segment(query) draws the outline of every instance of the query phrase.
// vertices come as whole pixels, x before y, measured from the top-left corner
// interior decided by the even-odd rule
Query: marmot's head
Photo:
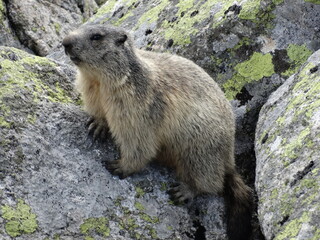
[[[126,31],[122,29],[108,25],[96,24],[85,24],[65,37],[62,43],[65,48],[65,52],[78,67],[87,71],[94,71],[112,78],[121,78],[131,72],[130,63],[134,57],[131,40]]]

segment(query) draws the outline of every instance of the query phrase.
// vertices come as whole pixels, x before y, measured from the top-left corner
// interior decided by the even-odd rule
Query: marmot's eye
[[[90,40],[101,40],[103,36],[100,34],[93,34],[90,38]]]

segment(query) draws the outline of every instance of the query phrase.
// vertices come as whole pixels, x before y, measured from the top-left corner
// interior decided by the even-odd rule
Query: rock
[[[256,180],[255,184],[259,200],[258,210],[260,222],[266,239],[282,240],[291,239],[301,240],[310,239],[320,239],[320,195],[319,191],[320,185],[320,161],[319,157],[320,139],[320,50],[311,56],[296,74],[292,76],[276,91],[272,94],[267,102],[262,108],[257,126],[255,141],[255,146],[257,159]]]
[[[215,196],[203,196],[186,206],[176,206],[171,203],[166,192],[175,179],[170,171],[153,165],[141,173],[123,180],[113,176],[103,167],[106,161],[118,158],[119,154],[111,139],[104,142],[93,143],[87,136],[86,123],[88,117],[79,106],[79,97],[73,90],[74,71],[69,67],[44,58],[34,56],[13,48],[0,47],[0,54],[0,185],[0,238],[6,240],[16,238],[21,240],[54,238],[65,239],[168,239],[226,239],[225,231],[223,198]]]
[[[90,0],[86,1],[82,0],[62,1],[53,0],[55,1],[41,0],[42,1],[30,0],[23,1],[15,0],[7,1],[6,6],[7,11],[6,12],[11,27],[6,27],[16,34],[20,43],[31,50],[38,55],[43,56],[47,55],[61,45],[61,41],[65,35],[73,29],[81,24],[95,12],[97,5],[94,0]],[[16,46],[7,41],[3,45],[12,46]],[[3,9],[5,6],[2,1]]]
[[[3,0],[0,0],[0,45],[10,46],[18,48],[23,48],[19,41],[18,41],[17,37],[12,29],[11,29],[9,21],[7,15],[7,11],[5,3],[4,4]]]

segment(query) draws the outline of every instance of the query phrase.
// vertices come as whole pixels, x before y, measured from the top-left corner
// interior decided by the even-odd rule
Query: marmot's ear
[[[128,38],[127,34],[121,34],[116,41],[116,45],[119,46],[124,44]]]

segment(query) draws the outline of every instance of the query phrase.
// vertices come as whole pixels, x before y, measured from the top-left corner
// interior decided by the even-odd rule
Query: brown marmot
[[[184,201],[202,193],[221,193],[225,196],[228,216],[227,231],[230,239],[249,239],[250,226],[251,190],[244,183],[235,169],[234,155],[235,123],[233,112],[230,104],[216,82],[201,68],[189,60],[175,55],[149,52],[135,48],[129,35],[125,30],[108,25],[86,24],[68,35],[63,41],[66,52],[79,69],[76,84],[77,88],[82,95],[86,111],[95,118],[90,127],[98,133],[103,126],[108,126],[112,135],[120,149],[121,158],[108,164],[107,168],[111,173],[124,178],[143,169],[153,158],[166,163],[175,169],[177,176],[181,183],[170,191],[174,200],[178,202]]]

